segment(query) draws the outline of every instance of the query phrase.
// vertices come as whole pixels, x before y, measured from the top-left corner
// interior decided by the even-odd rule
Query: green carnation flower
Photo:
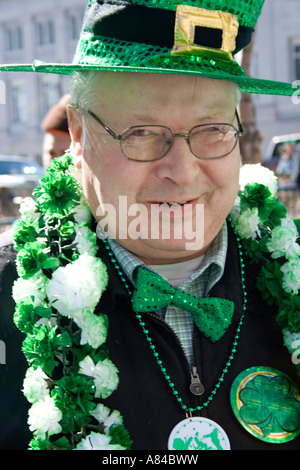
[[[46,244],[35,241],[36,242],[26,243],[24,246],[19,252],[17,256],[17,270],[19,275],[25,279],[27,279],[33,276],[41,270],[44,269],[56,269],[60,264],[58,259],[49,256],[50,250]]]
[[[16,325],[20,331],[26,334],[28,333],[32,333],[33,327],[36,322],[35,309],[34,303],[29,300],[17,305],[14,315],[14,321]]]
[[[257,207],[258,209],[264,206],[271,195],[271,193],[270,189],[265,186],[261,184],[255,183],[251,183],[253,184],[247,184],[245,187],[244,192],[245,193],[241,196],[242,206],[244,201],[246,201],[248,207]]]
[[[296,333],[300,331],[300,300],[299,296],[290,296],[280,304],[279,312],[277,316],[277,321],[279,325],[283,328],[288,328],[292,332],[296,332]]]
[[[261,270],[257,278],[257,288],[261,291],[263,299],[265,300],[268,305],[272,305],[275,301],[280,302],[284,299],[285,295],[281,286],[282,284],[282,276],[281,267],[278,262],[266,262],[265,266]]]
[[[49,438],[41,439],[36,436],[30,442],[30,450],[72,450],[72,447],[70,443],[66,437],[58,438],[60,439],[54,440],[52,436],[51,442]]]
[[[23,249],[20,250],[17,257],[17,266],[18,274],[22,277],[26,279],[31,277],[43,268],[44,263],[48,260],[49,254],[49,250],[46,244],[42,244],[36,241],[34,242],[30,242],[25,244]]]
[[[63,419],[61,423],[64,430],[69,433],[71,428],[74,433],[79,432],[83,424],[88,424],[91,420],[90,412],[95,407],[93,399],[95,388],[92,380],[88,379],[87,377],[81,376],[71,372],[68,376],[65,376],[57,382],[56,386],[51,393],[56,405],[63,412]],[[73,420],[74,416],[76,416],[76,421]]]
[[[30,243],[35,242],[39,235],[39,221],[37,220],[32,221],[27,218],[23,219],[21,218],[18,222],[14,229],[13,236],[16,248],[19,249],[23,248],[26,243]]]
[[[70,165],[73,163],[73,157],[68,153],[67,153],[62,156],[57,158],[56,158],[52,161],[50,166],[48,167],[47,172],[56,173],[60,172],[64,173],[69,170]]]
[[[58,362],[54,359],[55,353],[54,348],[54,344],[56,337],[56,328],[48,328],[43,325],[33,327],[32,333],[27,335],[24,341],[22,346],[22,350],[26,356],[27,360],[31,366],[36,367],[40,366],[47,375],[51,375],[54,369]]]
[[[49,439],[50,438],[41,439],[37,437],[35,437],[30,441],[29,446],[29,448],[32,450],[51,450],[52,447],[51,442]]]
[[[118,425],[116,426],[112,426],[110,433],[111,439],[111,443],[116,445],[120,445],[126,449],[130,450],[133,442],[128,431],[127,430],[123,425]]]
[[[287,216],[287,208],[277,199],[276,198],[276,203],[273,207],[268,217],[268,222],[270,227],[274,227],[278,225],[280,225],[282,219],[286,218]]]
[[[33,194],[37,199],[37,203],[41,210],[46,216],[50,217],[52,216],[63,217],[69,214],[77,205],[81,199],[81,191],[78,183],[71,176],[60,173],[55,173],[47,172],[41,179],[42,185],[34,190]]]
[[[76,224],[75,223],[71,221],[68,221],[64,223],[63,222],[59,229],[60,236],[61,236],[63,240],[72,239],[75,237],[76,231],[75,233],[75,228]]]

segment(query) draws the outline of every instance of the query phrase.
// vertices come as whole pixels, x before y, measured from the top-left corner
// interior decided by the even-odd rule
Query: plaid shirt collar
[[[210,290],[222,276],[224,271],[225,263],[227,252],[228,235],[226,221],[210,247],[205,254],[200,266],[185,282],[181,284],[180,288],[189,291],[200,277],[205,276],[205,287],[202,282],[201,295],[206,295]],[[135,284],[135,274],[138,267],[143,266],[149,268],[139,259],[113,239],[108,239],[108,242],[115,256],[124,272],[133,285]]]

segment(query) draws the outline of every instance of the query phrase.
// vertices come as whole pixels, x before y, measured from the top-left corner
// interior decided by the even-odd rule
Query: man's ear
[[[71,138],[71,148],[75,167],[81,170],[82,166],[82,161],[83,157],[82,152],[82,119],[80,113],[76,109],[76,108],[71,105],[67,107],[68,124],[69,126],[69,131]]]

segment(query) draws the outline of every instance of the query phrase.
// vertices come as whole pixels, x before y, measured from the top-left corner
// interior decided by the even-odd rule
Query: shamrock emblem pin
[[[235,415],[244,428],[257,438],[263,441],[274,443],[282,443],[295,439],[300,433],[300,393],[295,383],[286,375],[274,369],[263,367],[254,367],[247,370],[238,375],[233,384],[231,390],[231,403]]]

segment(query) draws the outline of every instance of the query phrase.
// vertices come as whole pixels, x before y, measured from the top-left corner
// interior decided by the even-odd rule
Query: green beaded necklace
[[[234,232],[238,247],[240,262],[240,270],[243,295],[243,311],[236,332],[230,354],[221,375],[206,401],[201,405],[195,407],[195,408],[185,405],[169,375],[161,360],[144,321],[139,313],[136,313],[136,317],[140,325],[156,361],[161,371],[164,378],[167,382],[174,396],[184,412],[192,414],[193,412],[200,411],[204,408],[206,408],[213,399],[224,380],[224,378],[228,371],[236,352],[241,329],[245,315],[247,300],[247,295],[245,287],[244,267],[245,267],[243,256],[242,246],[240,238],[236,231],[231,217],[229,215],[227,220],[228,220]],[[125,278],[124,274],[115,257],[106,238],[104,236],[102,240],[112,262],[130,297],[132,297],[132,291]]]

